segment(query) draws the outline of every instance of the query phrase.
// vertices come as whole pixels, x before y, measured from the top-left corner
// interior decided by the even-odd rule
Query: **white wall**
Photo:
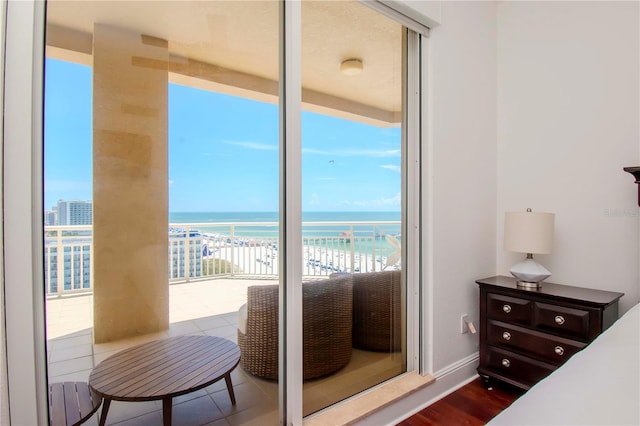
[[[498,222],[497,267],[499,273],[508,274],[508,269],[522,256],[502,250],[504,211],[531,209],[556,213],[554,252],[537,258],[552,272],[551,282],[624,292],[621,307],[622,313],[640,299],[639,263],[640,259],[639,225],[640,221],[636,186],[631,175],[622,171],[623,166],[640,166],[639,97],[640,30],[638,2],[501,2],[498,7]]]
[[[425,258],[433,291],[430,302],[434,372],[458,364],[459,368],[434,383],[368,418],[363,424],[391,423],[411,414],[474,375],[473,366],[460,362],[477,350],[474,339],[458,333],[459,312],[466,309],[477,320],[478,295],[473,283],[476,278],[497,273],[507,274],[511,265],[520,259],[520,255],[503,252],[502,245],[504,211],[531,209],[556,212],[556,240],[553,254],[539,258],[553,272],[552,281],[627,293],[620,304],[623,312],[640,298],[640,210],[637,205],[637,189],[630,174],[623,172],[621,167],[640,165],[639,46],[638,2],[405,2],[411,7],[441,24],[433,28],[429,42],[427,95],[429,99],[430,172],[430,257]]]
[[[6,365],[5,330],[4,311],[4,262],[0,266],[0,319],[2,319],[0,325],[0,424],[8,424],[9,420],[8,387]],[[4,39],[6,20],[6,10],[4,4],[0,9],[0,57],[4,58]],[[3,160],[3,123],[0,122],[0,164]],[[4,236],[1,228],[0,231],[0,251],[4,253]],[[0,106],[4,107],[4,84],[0,89]],[[0,66],[0,81],[4,83],[4,66]],[[2,197],[0,197],[0,211],[4,209]],[[0,188],[4,179],[0,173]]]
[[[492,2],[443,2],[441,9],[441,25],[432,29],[428,45],[428,91],[429,107],[427,123],[431,148],[430,163],[426,170],[432,180],[431,201],[432,237],[432,271],[425,271],[432,276],[433,350],[433,372],[437,372],[477,351],[478,336],[460,334],[460,315],[467,314],[478,323],[478,290],[474,280],[493,275],[495,271],[496,197],[496,88],[496,5]]]

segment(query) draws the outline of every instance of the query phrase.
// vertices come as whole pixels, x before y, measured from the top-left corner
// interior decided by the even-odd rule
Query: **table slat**
[[[221,379],[239,364],[240,354],[238,346],[229,340],[213,336],[180,336],[146,343],[125,350],[115,354],[101,362],[91,373],[89,381],[91,388],[107,399],[129,401],[157,400],[190,392],[209,385]]]
[[[157,383],[167,382],[174,375],[180,373],[181,365],[186,362],[196,362],[200,359],[203,362],[211,362],[212,352],[203,357],[196,343],[192,342],[192,344],[182,346],[175,350],[167,351],[157,356],[153,363],[144,363],[143,367],[138,369],[136,376],[132,378],[126,375],[123,381],[119,381],[117,385],[113,385],[108,388],[110,392],[115,392],[130,397],[134,397],[139,394],[152,395],[156,394],[155,387]],[[208,344],[209,342],[205,341],[200,343]],[[209,343],[207,348],[211,347]]]
[[[91,393],[87,382],[58,382],[49,385],[49,401],[50,425],[55,426],[65,426],[78,425],[85,421],[95,413],[101,404],[102,400],[99,396]]]
[[[61,408],[65,407],[64,396],[64,392],[63,383],[54,383],[49,387],[50,409],[50,415],[51,417],[50,422],[52,426],[67,425],[65,411],[66,410]]]
[[[158,389],[155,393],[159,394],[168,393],[171,389],[192,388],[203,382],[213,382],[221,379],[227,372],[235,367],[239,361],[239,349],[236,357],[232,354],[224,353],[213,362],[206,361],[191,363],[180,363],[181,369],[178,374],[173,375],[173,381],[162,388]]]
[[[81,416],[85,415],[93,410],[95,406],[95,401],[88,387],[89,386],[80,386],[76,385],[76,389],[78,401],[78,404]]]
[[[75,384],[71,382],[64,382],[63,386],[64,398],[64,403],[66,418],[66,422],[69,426],[77,423],[81,420],[80,414]]]
[[[117,353],[100,363],[92,372],[90,378],[90,382],[99,382],[103,386],[123,379],[126,380],[132,375],[136,375],[147,370],[154,361],[166,359],[166,352],[171,350],[173,345],[173,347],[185,349],[190,346],[198,343],[194,341],[183,342],[183,338],[175,338],[168,341],[154,341],[136,346]]]

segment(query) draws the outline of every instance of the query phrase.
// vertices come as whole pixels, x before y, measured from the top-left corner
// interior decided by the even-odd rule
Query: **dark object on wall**
[[[640,166],[636,167],[626,167],[622,169],[625,171],[630,173],[634,176],[635,180],[635,183],[638,184],[638,204],[640,207]]]

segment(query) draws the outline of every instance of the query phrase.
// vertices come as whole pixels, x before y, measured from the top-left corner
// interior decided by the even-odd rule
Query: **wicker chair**
[[[353,274],[353,347],[373,351],[397,352],[402,349],[401,314],[401,271],[383,271],[381,272],[359,273]]]
[[[344,367],[350,361],[352,350],[352,279],[350,275],[302,284],[303,302],[303,379],[307,380],[328,375]],[[256,376],[274,380],[278,378],[278,294],[279,290],[277,285],[261,285],[248,287],[247,304],[241,309],[240,317],[245,315],[241,312],[246,308],[246,333],[239,324],[238,333],[238,342],[241,352],[240,365],[247,371]]]

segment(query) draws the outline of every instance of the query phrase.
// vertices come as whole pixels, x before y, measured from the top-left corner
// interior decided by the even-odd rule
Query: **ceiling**
[[[243,88],[232,80],[200,77],[200,82],[192,81],[194,77],[175,76],[174,82],[275,102],[274,83],[278,78],[279,23],[279,1],[75,1],[49,0],[47,12],[47,55],[63,59],[84,62],[90,66],[93,24],[106,24],[145,35],[167,40],[169,52],[174,58],[185,58],[223,69],[227,75],[234,74],[260,82]],[[336,1],[302,1],[302,74],[303,100],[308,108],[356,119],[386,126],[398,124],[401,110],[402,26],[358,2]],[[364,65],[362,74],[348,76],[340,72],[340,62],[351,57],[361,59]]]

